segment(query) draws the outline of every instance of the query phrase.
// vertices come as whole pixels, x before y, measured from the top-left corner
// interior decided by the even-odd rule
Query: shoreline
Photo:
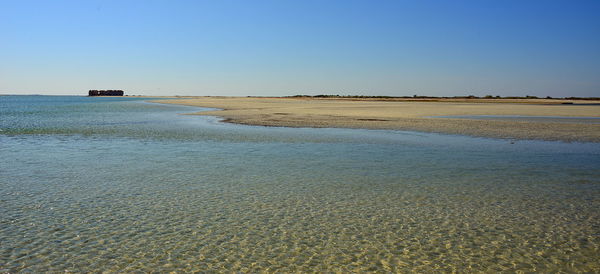
[[[562,100],[550,99],[495,99],[503,102],[491,102],[485,99],[469,99],[459,100],[453,99],[432,101],[424,100],[417,101],[332,98],[321,99],[309,98],[255,97],[181,97],[176,99],[162,100],[151,100],[151,102],[219,109],[188,114],[223,117],[223,122],[248,125],[288,127],[337,128],[382,129],[389,130],[400,130],[508,139],[525,139],[572,142],[600,142],[600,124],[569,122],[502,120],[480,120],[474,119],[431,117],[438,116],[516,115],[528,116],[600,117],[600,102],[587,100],[577,104],[562,104]]]

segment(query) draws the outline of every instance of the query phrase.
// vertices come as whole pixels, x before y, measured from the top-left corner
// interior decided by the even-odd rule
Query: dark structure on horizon
[[[124,91],[122,90],[89,90],[88,96],[124,96]]]

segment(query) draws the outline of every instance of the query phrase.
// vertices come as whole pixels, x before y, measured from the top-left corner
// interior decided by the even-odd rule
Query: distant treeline
[[[472,95],[464,96],[443,97],[414,95],[412,96],[378,96],[356,95],[334,95],[322,94],[320,95],[299,95],[287,96],[294,98],[304,98],[302,97],[311,98],[343,98],[376,99],[408,99],[412,98],[419,99],[556,99],[579,100],[600,100],[600,97],[552,97],[548,96],[544,97],[530,96],[529,95],[523,96],[498,96],[486,95],[482,97]]]

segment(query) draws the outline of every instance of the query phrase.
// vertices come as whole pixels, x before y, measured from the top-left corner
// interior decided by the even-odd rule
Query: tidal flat
[[[171,104],[148,103],[146,98],[96,98],[61,96],[1,96],[0,107],[0,272],[135,272],[202,271],[243,272],[411,272],[497,272],[501,271],[550,272],[600,272],[600,148],[596,142],[571,142],[477,137],[384,129],[302,128],[250,126],[219,122],[221,118],[207,115],[180,115],[211,110]]]
[[[600,123],[583,123],[575,119],[550,119],[533,121],[526,117],[550,117],[576,118],[580,117],[600,119],[600,100],[512,99],[372,99],[338,98],[333,99],[281,97],[191,97],[156,102],[214,108],[220,110],[198,112],[197,115],[207,115],[223,117],[224,121],[241,124],[254,125],[295,127],[380,129],[414,131],[475,136],[480,137],[549,140],[573,142],[600,142]],[[514,117],[520,115],[523,119],[485,119],[473,118],[482,116]]]

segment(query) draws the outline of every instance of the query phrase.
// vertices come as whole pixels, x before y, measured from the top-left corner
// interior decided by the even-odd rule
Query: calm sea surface
[[[135,98],[102,98],[35,96],[0,96],[0,272],[34,271],[196,271],[373,271],[474,271],[493,272],[502,270],[600,272],[600,144],[502,140],[395,131],[273,128],[223,124],[214,118],[178,114],[198,111],[198,108],[147,103]]]

